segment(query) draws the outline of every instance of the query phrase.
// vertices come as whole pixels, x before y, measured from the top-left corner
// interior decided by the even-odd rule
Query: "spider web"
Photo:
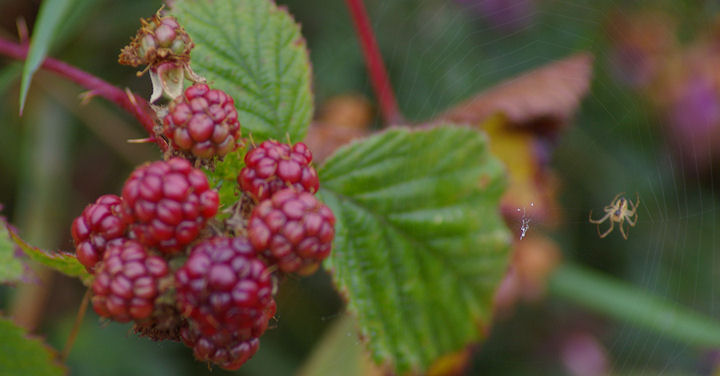
[[[684,39],[678,50],[699,38],[717,7],[703,1],[688,5],[672,1],[627,3],[622,1],[440,0],[411,1],[366,1],[402,111],[410,120],[423,121],[489,86],[528,70],[558,60],[581,50],[595,53],[594,81],[590,93],[585,99],[572,127],[557,140],[552,165],[561,178],[561,226],[549,230],[561,246],[565,258],[600,271],[710,316],[720,317],[716,286],[720,270],[716,233],[717,209],[713,160],[681,159],[682,152],[710,153],[713,149],[711,137],[702,137],[678,149],[670,128],[671,116],[653,101],[650,91],[623,75],[622,69],[641,73],[646,66],[629,51],[616,48],[624,39],[620,18],[659,11],[678,23],[678,32]],[[694,348],[633,325],[608,320],[552,299],[542,304],[520,307],[514,318],[497,324],[489,341],[475,355],[473,370],[485,374],[554,374],[573,371],[562,361],[563,346],[579,333],[589,339],[588,349],[576,356],[603,355],[608,373],[650,374],[700,372],[711,368],[710,352]],[[358,91],[373,99],[353,32],[349,31],[346,9],[320,0],[323,10],[295,1],[286,2],[302,24],[311,49],[318,101],[340,94]],[[604,240],[598,237],[595,226],[587,221],[590,209],[597,215],[620,192],[634,202],[636,191],[640,198],[638,224],[628,228],[628,241],[623,240],[617,227]],[[523,235],[544,229],[525,215],[520,225]],[[303,23],[303,19],[322,19],[324,26]],[[720,101],[709,104],[720,107]],[[530,207],[529,201],[520,211]]]

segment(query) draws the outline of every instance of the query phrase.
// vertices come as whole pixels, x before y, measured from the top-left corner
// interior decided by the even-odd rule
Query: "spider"
[[[628,237],[623,227],[625,220],[632,228],[636,224],[638,215],[636,211],[639,203],[639,196],[636,192],[636,201],[634,204],[622,196],[624,192],[615,196],[610,205],[604,207],[604,211],[606,214],[601,218],[597,220],[592,220],[592,210],[589,215],[589,221],[594,224],[597,224],[598,235],[603,238],[612,232],[615,223],[619,223],[621,234],[626,241]],[[600,224],[610,219],[610,226],[608,230],[601,234],[600,231]]]

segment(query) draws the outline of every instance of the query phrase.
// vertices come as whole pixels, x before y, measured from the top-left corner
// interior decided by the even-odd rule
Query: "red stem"
[[[377,97],[383,117],[386,123],[392,125],[400,123],[404,120],[399,110],[395,97],[374,33],[372,29],[366,9],[362,0],[345,0],[351,14],[358,37],[360,41],[365,59],[366,65],[370,75],[372,85]]]
[[[154,137],[155,134],[153,129],[155,126],[154,113],[145,99],[129,91],[125,91],[108,83],[101,79],[80,69],[63,62],[50,58],[46,58],[41,67],[45,69],[56,73],[88,89],[91,96],[98,95],[116,104],[130,113],[138,120],[160,148],[164,151],[167,149],[167,145],[162,139]],[[27,55],[28,46],[19,44],[0,38],[0,55],[5,55],[18,60],[24,60]]]

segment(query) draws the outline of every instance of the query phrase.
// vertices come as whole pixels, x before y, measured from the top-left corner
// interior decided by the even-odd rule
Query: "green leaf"
[[[0,284],[11,284],[20,281],[24,273],[24,267],[21,261],[15,257],[15,245],[11,239],[3,217],[0,217]]]
[[[192,54],[192,66],[200,74],[206,77],[212,86],[224,90],[234,98],[244,133],[250,132],[256,142],[271,138],[284,141],[288,135],[293,142],[301,141],[305,136],[313,111],[310,66],[308,52],[299,27],[285,10],[277,7],[271,0],[178,0],[173,2],[171,14],[176,17],[196,44]]]
[[[20,113],[22,114],[27,96],[30,83],[34,74],[40,66],[45,58],[49,48],[57,35],[58,30],[62,29],[67,14],[74,4],[74,0],[45,0],[41,5],[32,35],[28,53],[23,70],[21,82],[20,95]]]
[[[228,154],[222,163],[218,163],[214,171],[206,171],[206,175],[208,176],[211,186],[217,189],[219,193],[221,206],[226,208],[230,206],[238,200],[239,189],[238,188],[237,177],[244,164],[243,156],[244,154],[241,148],[238,151]],[[221,216],[225,214],[221,213]]]
[[[20,247],[23,252],[32,260],[66,275],[81,279],[84,283],[88,284],[92,277],[86,270],[84,266],[79,262],[74,254],[61,251],[52,252],[46,251],[30,245],[23,240],[18,235],[13,229],[8,227],[8,231],[10,235],[11,240]]]
[[[392,364],[399,373],[426,370],[439,356],[460,350],[469,343],[480,339],[490,322],[492,297],[507,268],[510,234],[499,214],[499,200],[505,186],[504,172],[500,162],[489,153],[487,137],[469,128],[447,127],[418,131],[395,129],[342,148],[320,170],[321,185],[320,198],[333,209],[337,220],[334,250],[326,264],[338,286],[348,299],[348,308],[357,315],[362,337],[367,338],[375,361]]]
[[[38,339],[29,338],[25,330],[15,325],[9,320],[4,318],[0,318],[0,375],[27,375],[40,376],[65,375],[66,371],[62,365],[55,360],[57,356],[56,352]]]

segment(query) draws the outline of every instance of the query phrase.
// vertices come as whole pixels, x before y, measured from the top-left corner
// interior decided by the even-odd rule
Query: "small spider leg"
[[[613,198],[611,202],[611,206],[615,204],[618,199],[619,198],[623,195],[624,195],[625,192],[621,192],[619,193]]]
[[[638,214],[636,212],[634,215],[630,215],[626,217],[626,219],[629,224],[629,225],[634,227],[636,223]]]
[[[639,195],[636,191],[636,202],[633,204],[632,202],[628,201],[628,207],[631,207],[631,210],[628,210],[628,215],[631,216],[635,215],[639,204]]]
[[[614,227],[614,222],[612,221],[610,221],[610,226],[608,230],[601,234],[600,233],[599,225],[598,223],[597,230],[598,234],[600,238],[604,238],[605,237],[610,233],[611,233]]]
[[[628,239],[627,235],[624,229],[624,221],[620,221],[619,224],[620,230],[623,237],[626,241]]]
[[[611,212],[606,212],[606,213],[601,219],[595,220],[592,219],[592,209],[589,214],[589,221],[594,224],[599,224],[607,220],[607,218],[613,213]]]

